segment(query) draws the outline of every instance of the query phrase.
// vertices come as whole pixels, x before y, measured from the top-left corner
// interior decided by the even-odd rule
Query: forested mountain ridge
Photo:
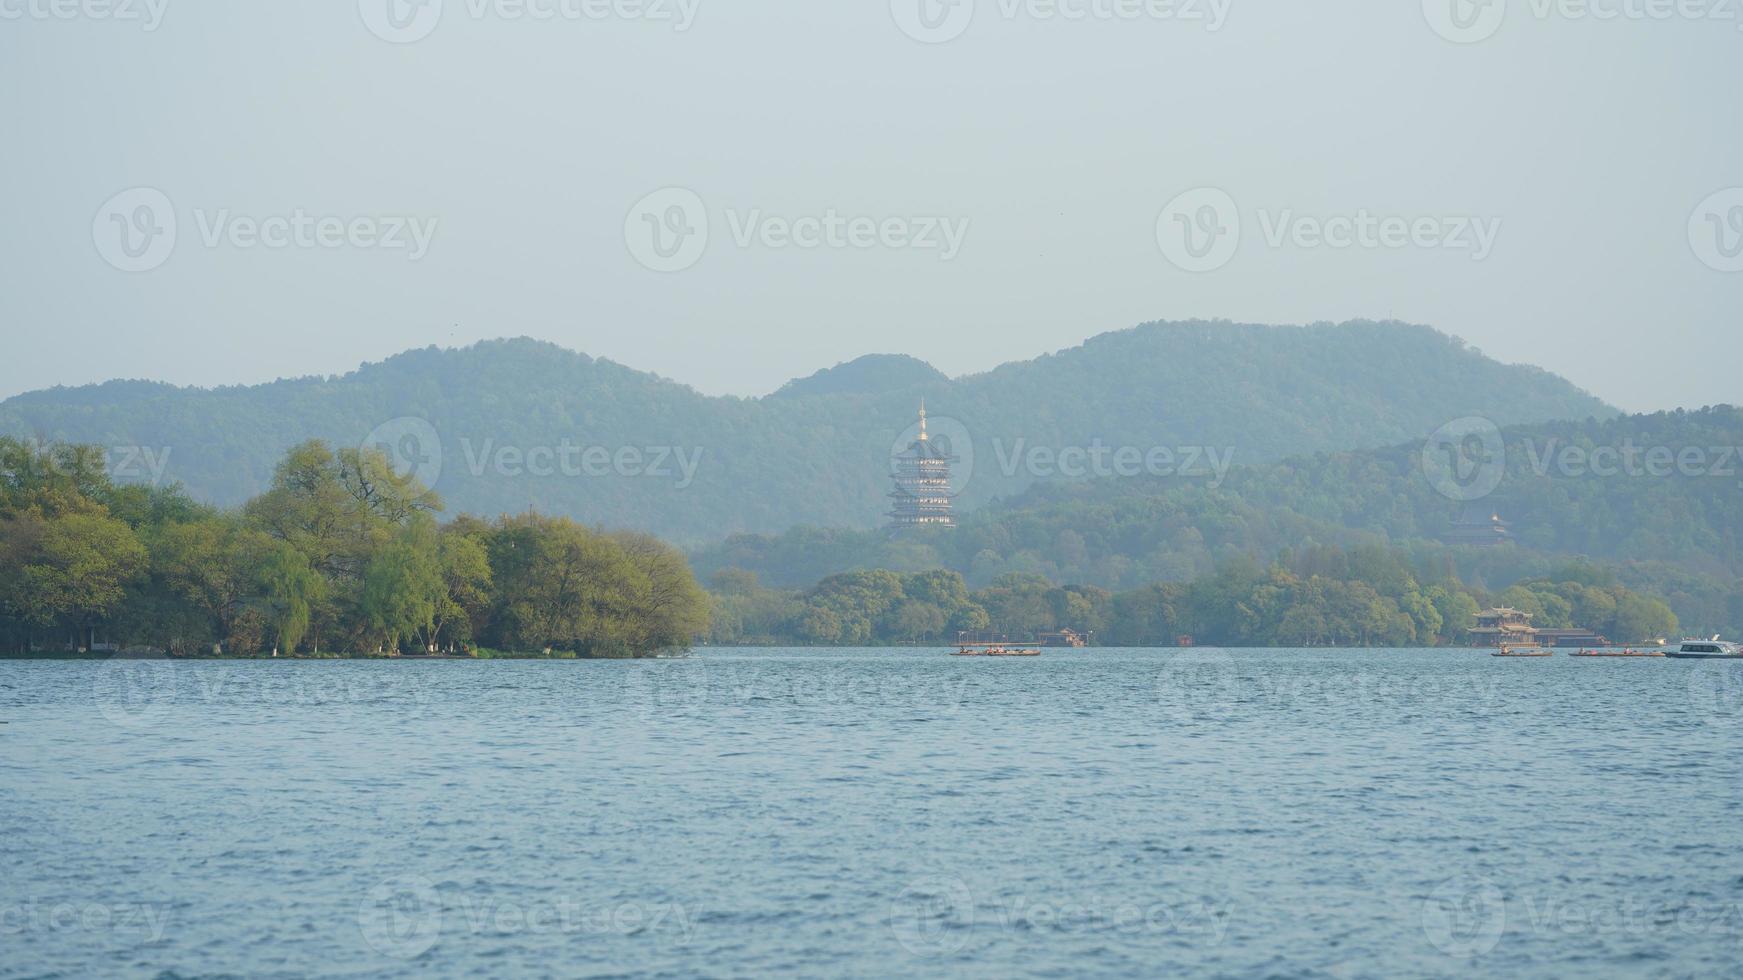
[[[1478,413],[1503,424],[1614,415],[1601,401],[1541,369],[1498,364],[1457,340],[1422,326],[1371,322],[1284,327],[1197,322],[1155,323],[1099,336],[1076,348],[952,380],[899,356],[840,366],[762,398],[710,397],[673,381],[533,340],[491,341],[463,349],[414,350],[341,376],[207,390],[134,382],[32,392],[0,403],[0,434],[109,447],[118,479],[180,482],[198,499],[231,506],[265,490],[282,452],[311,436],[345,447],[375,439],[389,444],[458,510],[488,514],[538,510],[595,524],[646,530],[695,545],[737,532],[776,532],[799,525],[871,527],[882,522],[892,449],[904,444],[919,399],[925,398],[939,432],[956,434],[978,463],[960,501],[965,512],[1058,474],[1029,465],[1022,450],[1107,446],[1141,451],[1206,448],[1240,464],[1417,439],[1449,419]]]

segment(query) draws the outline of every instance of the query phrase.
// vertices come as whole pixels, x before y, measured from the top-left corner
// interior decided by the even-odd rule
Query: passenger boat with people
[[[1716,635],[1709,640],[1684,639],[1676,651],[1667,652],[1665,656],[1675,659],[1743,659],[1743,649],[1736,643],[1722,640]]]

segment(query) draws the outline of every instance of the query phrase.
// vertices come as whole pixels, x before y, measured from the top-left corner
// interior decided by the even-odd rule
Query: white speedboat
[[[1721,640],[1716,636],[1709,640],[1684,639],[1677,650],[1666,652],[1665,657],[1679,659],[1743,659],[1743,648],[1736,643]]]

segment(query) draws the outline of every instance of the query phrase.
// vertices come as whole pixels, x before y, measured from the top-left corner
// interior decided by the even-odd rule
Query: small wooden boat
[[[1040,656],[1042,651],[1037,648],[1010,647],[1002,643],[963,643],[953,656],[972,657],[1031,657]]]
[[[1666,654],[1660,650],[1634,650],[1628,647],[1622,650],[1592,650],[1582,649],[1577,652],[1569,654],[1570,657],[1583,658],[1664,658]]]
[[[1490,655],[1494,657],[1521,658],[1538,658],[1553,657],[1553,651],[1537,647],[1531,647],[1513,648],[1504,646]]]
[[[951,656],[972,657],[1036,657],[1041,655],[1041,643],[1022,642],[1014,644],[1007,635],[970,631],[963,631],[958,634],[958,651]]]

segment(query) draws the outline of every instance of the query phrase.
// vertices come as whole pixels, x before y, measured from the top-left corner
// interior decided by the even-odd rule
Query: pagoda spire
[[[923,442],[928,441],[927,420],[924,398],[922,397],[920,401],[919,418],[919,430],[918,439]]]

